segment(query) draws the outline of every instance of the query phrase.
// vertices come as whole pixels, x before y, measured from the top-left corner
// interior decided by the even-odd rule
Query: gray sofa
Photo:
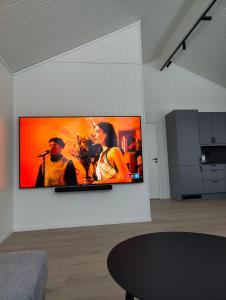
[[[47,282],[48,272],[48,262],[46,253],[42,251],[36,250],[30,251],[20,251],[16,252],[0,253],[0,300],[41,300],[45,298],[45,287]]]

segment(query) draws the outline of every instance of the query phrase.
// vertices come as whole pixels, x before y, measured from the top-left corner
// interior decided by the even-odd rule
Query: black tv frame
[[[88,191],[92,189],[87,186],[91,186],[94,187],[92,190],[101,190],[101,188],[96,188],[96,187],[107,186],[111,186],[111,188],[105,188],[108,189],[112,189],[112,185],[119,184],[119,185],[124,184],[130,184],[128,185],[143,183],[144,181],[144,173],[143,175],[141,179],[142,180],[131,182],[122,182],[107,184],[103,183],[86,185],[86,184],[71,186],[54,186],[34,187],[36,186],[28,187],[21,187],[20,168],[20,155],[21,151],[20,146],[20,119],[31,118],[84,118],[98,118],[123,117],[138,117],[140,122],[139,121],[141,135],[142,139],[141,138],[142,159],[143,157],[143,142],[142,121],[141,123],[142,116],[140,115],[91,115],[93,116],[87,115],[74,115],[55,116],[57,115],[53,116],[18,116],[19,124],[18,128],[19,132],[19,143],[18,141],[19,147],[19,152],[18,150],[19,157],[18,162],[19,160],[19,166],[18,170],[19,176],[19,189],[37,189],[55,188],[55,193],[56,192],[61,192],[59,191],[65,189],[65,192],[70,190],[73,186],[78,191],[86,190],[85,188],[83,189],[80,187],[87,187]],[[57,188],[58,191],[56,191]]]

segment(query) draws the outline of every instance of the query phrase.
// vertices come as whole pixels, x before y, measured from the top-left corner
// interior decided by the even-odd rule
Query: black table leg
[[[134,300],[134,296],[130,294],[127,292],[126,291],[125,300]]]

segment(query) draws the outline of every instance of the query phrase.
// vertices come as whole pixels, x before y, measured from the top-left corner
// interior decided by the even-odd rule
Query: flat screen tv
[[[132,183],[143,182],[142,136],[141,131],[141,116],[115,116],[81,117],[19,117],[19,184],[20,188],[70,186],[93,184],[105,184]]]

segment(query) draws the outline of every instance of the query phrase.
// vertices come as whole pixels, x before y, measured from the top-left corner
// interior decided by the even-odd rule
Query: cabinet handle
[[[209,170],[212,172],[217,172],[219,170]]]
[[[216,138],[214,136],[213,140],[214,138],[214,143],[216,143]]]
[[[218,180],[212,180],[213,184],[214,183],[218,182]]]
[[[214,138],[212,136],[211,138],[211,144],[215,143],[214,142]]]

